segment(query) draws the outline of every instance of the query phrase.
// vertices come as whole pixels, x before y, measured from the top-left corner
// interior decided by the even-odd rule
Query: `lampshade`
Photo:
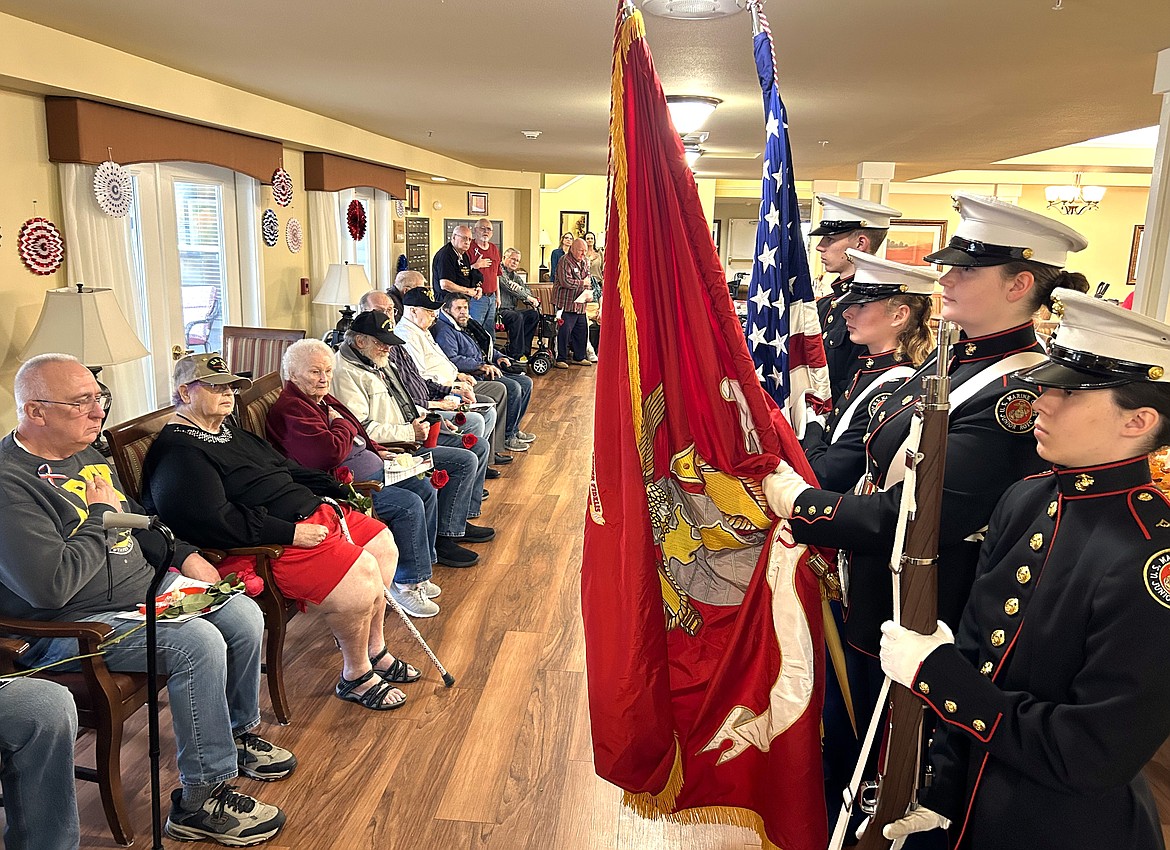
[[[363,266],[355,264],[331,264],[320,289],[312,303],[326,305],[348,305],[357,304],[361,298],[371,287]]]
[[[40,354],[63,353],[75,356],[86,366],[98,367],[122,363],[140,358],[149,354],[126,319],[112,290],[108,288],[87,288],[81,282],[75,286],[47,291],[38,321],[28,342],[19,356],[22,361]]]
[[[539,236],[539,243],[542,247],[552,244],[552,240],[546,230],[542,229]]]
[[[684,145],[684,155],[689,168],[693,169],[699,159],[706,151],[697,145],[689,145]]]
[[[687,135],[700,129],[709,116],[722,101],[714,97],[690,95],[669,95],[665,97],[675,130],[681,135]]]

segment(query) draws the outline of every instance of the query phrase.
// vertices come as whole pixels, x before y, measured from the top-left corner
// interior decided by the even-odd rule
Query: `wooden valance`
[[[406,200],[405,172],[400,169],[323,152],[310,151],[304,154],[304,188],[308,191],[335,191],[358,187],[369,187],[383,190],[395,199]]]
[[[271,183],[272,174],[282,163],[283,145],[279,142],[79,98],[50,96],[45,98],[49,161],[96,165],[111,158],[121,164],[145,162],[184,161],[212,164],[251,176],[263,183]]]

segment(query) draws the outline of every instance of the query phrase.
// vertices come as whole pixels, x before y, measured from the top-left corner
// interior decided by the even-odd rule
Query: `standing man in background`
[[[480,218],[473,228],[474,238],[468,251],[472,269],[480,271],[482,296],[478,300],[469,297],[470,316],[486,329],[488,333],[494,336],[498,304],[497,300],[498,280],[501,269],[501,255],[498,247],[490,241],[494,231],[492,223],[486,218]]]

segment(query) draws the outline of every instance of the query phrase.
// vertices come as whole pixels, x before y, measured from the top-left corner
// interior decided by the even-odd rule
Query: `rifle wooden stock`
[[[916,473],[916,511],[907,524],[906,541],[901,562],[901,625],[923,634],[933,634],[937,627],[937,562],[949,408],[949,388],[943,365],[939,374],[926,378],[927,392],[921,414],[923,418],[919,453],[914,461]],[[913,802],[923,748],[922,733],[924,706],[920,699],[904,686],[892,683],[884,738],[883,759],[879,766],[877,808],[857,845],[860,850],[888,850],[893,843],[881,834],[884,826],[904,816]],[[948,348],[944,331],[940,331],[939,361],[946,364]]]

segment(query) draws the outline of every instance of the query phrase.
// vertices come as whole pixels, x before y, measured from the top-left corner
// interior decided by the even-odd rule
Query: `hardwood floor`
[[[592,445],[594,369],[578,367],[534,378],[534,397],[524,426],[540,438],[490,483],[482,521],[497,528],[495,541],[476,547],[482,561],[470,570],[436,568],[435,580],[443,587],[438,617],[414,622],[457,682],[447,690],[393,615],[387,618],[389,647],[424,670],[424,681],[404,687],[410,702],[395,712],[374,713],[332,697],[341,660],[322,623],[305,615],[293,619],[286,649],[289,695],[294,713],[290,727],[275,726],[265,688],[261,688],[262,734],[295,751],[301,764],[291,778],[274,784],[237,779],[240,789],[285,809],[289,823],[268,849],[357,850],[364,848],[426,850],[610,850],[740,850],[760,847],[755,833],[730,827],[677,825],[642,820],[620,806],[620,791],[596,778],[591,761],[579,595],[579,577],[585,498]],[[145,710],[131,721],[123,751],[123,776],[139,847],[150,847],[148,759]],[[83,848],[116,848],[106,827],[96,786],[78,783]],[[164,797],[178,784],[168,710],[161,719]],[[79,742],[79,762],[89,763],[93,745],[88,735]],[[166,847],[193,846],[166,839]]]
[[[526,427],[540,439],[492,482],[482,521],[497,528],[497,540],[478,547],[482,562],[470,570],[437,568],[435,579],[443,588],[440,615],[415,623],[457,681],[447,690],[393,615],[387,619],[390,648],[424,669],[424,681],[405,687],[410,702],[401,710],[379,714],[339,701],[330,694],[341,663],[322,622],[301,615],[292,621],[287,652],[289,694],[294,712],[292,726],[275,726],[264,687],[261,691],[262,733],[297,753],[301,766],[288,781],[268,784],[238,779],[240,789],[286,809],[288,826],[267,848],[286,850],[736,850],[760,847],[755,833],[730,827],[677,825],[643,820],[621,806],[619,791],[595,777],[591,760],[579,602],[579,572],[585,499],[592,442],[594,370],[577,367],[534,379],[534,398]],[[140,848],[150,846],[149,789],[145,710],[131,721],[123,751],[123,776]],[[83,848],[113,848],[95,786],[78,783]],[[164,797],[177,783],[168,712],[164,707],[162,745]],[[1162,811],[1170,812],[1170,757],[1151,770]],[[82,737],[78,760],[89,764],[93,740]],[[166,847],[191,846],[167,840]]]

